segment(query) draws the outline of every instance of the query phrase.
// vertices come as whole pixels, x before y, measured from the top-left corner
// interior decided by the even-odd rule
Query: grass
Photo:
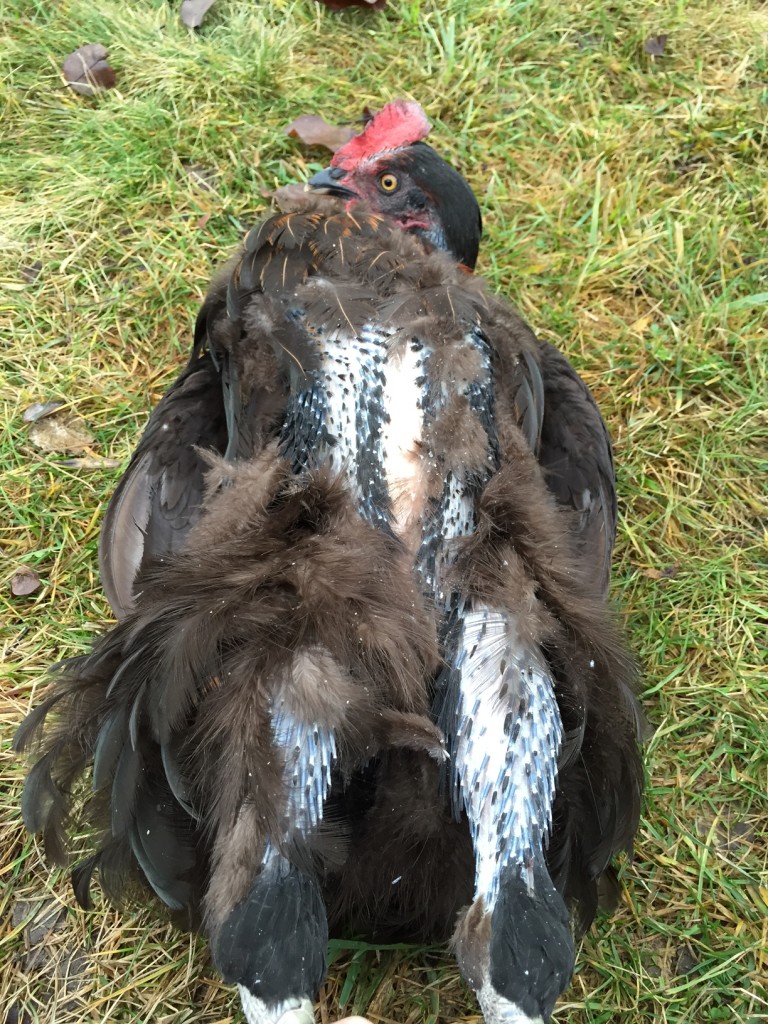
[[[15,726],[44,687],[47,664],[84,649],[110,616],[98,583],[96,544],[101,512],[120,472],[114,468],[73,469],[32,444],[20,413],[35,400],[60,399],[93,431],[92,455],[126,461],[150,408],[176,375],[210,272],[266,206],[261,190],[304,177],[324,161],[284,136],[282,127],[303,111],[344,118],[403,93],[420,100],[435,123],[433,142],[468,175],[484,206],[486,234],[480,269],[549,338],[566,351],[595,391],[615,438],[622,511],[614,593],[645,671],[647,709],[658,730],[648,749],[650,789],[619,912],[596,926],[581,949],[578,972],[555,1014],[559,1024],[754,1022],[768,1019],[768,807],[768,685],[765,662],[766,373],[768,358],[768,11],[750,0],[536,0],[391,0],[385,13],[332,15],[309,0],[218,0],[199,35],[185,30],[168,1],[0,0],[0,332],[2,567],[0,590],[5,668],[0,700],[3,770],[0,881],[0,1019],[48,1022],[240,1022],[233,993],[216,978],[201,941],[175,932],[147,912],[103,906],[90,915],[76,909],[64,873],[51,873],[19,823],[18,798],[23,769],[8,749]],[[401,1024],[477,1019],[477,1010],[444,951],[334,946],[331,974],[319,1001],[323,1024],[343,1010]],[[85,42],[104,42],[118,74],[118,88],[90,101],[63,89],[58,69],[67,53]],[[9,579],[19,565],[36,569],[43,585],[30,597],[12,597]],[[646,37],[668,34],[666,53],[656,60],[642,50]]]

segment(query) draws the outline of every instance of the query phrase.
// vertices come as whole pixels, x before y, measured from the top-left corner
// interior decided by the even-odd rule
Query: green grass
[[[189,346],[191,323],[212,270],[266,206],[261,191],[305,176],[325,161],[284,136],[283,126],[304,111],[348,119],[399,94],[418,98],[434,121],[433,143],[465,171],[481,199],[487,229],[480,270],[517,304],[540,333],[566,350],[594,390],[615,437],[622,517],[615,567],[615,594],[645,673],[648,713],[658,730],[648,749],[650,791],[619,913],[599,922],[581,949],[578,974],[554,1016],[560,1024],[751,1022],[768,1019],[768,813],[765,555],[768,323],[768,11],[750,0],[633,3],[628,0],[392,0],[385,13],[332,15],[309,0],[218,0],[199,35],[182,28],[167,0],[41,2],[0,0],[0,397],[1,609],[5,667],[0,699],[3,768],[0,882],[0,1012],[15,1002],[39,1022],[240,1022],[233,993],[217,979],[202,944],[131,908],[83,914],[75,906],[64,874],[51,874],[19,822],[18,797],[23,768],[8,749],[15,725],[44,687],[47,664],[83,649],[109,618],[98,580],[95,546],[102,509],[120,473],[113,468],[72,469],[32,446],[20,413],[34,401],[60,398],[91,427],[94,455],[125,461],[153,404],[171,382]],[[337,947],[320,1006],[323,1024],[343,1009],[399,1024],[476,1019],[477,1012],[446,953],[364,949]],[[106,44],[119,88],[90,101],[65,91],[57,70],[67,53],[86,41]],[[25,923],[43,905],[62,912],[37,950],[25,949]],[[32,597],[12,598],[8,579],[19,564],[37,569],[43,585]],[[643,52],[644,39],[668,32],[667,53],[656,61]]]

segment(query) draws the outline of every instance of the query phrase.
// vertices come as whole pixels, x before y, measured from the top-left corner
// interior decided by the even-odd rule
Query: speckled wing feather
[[[473,837],[476,860],[476,891],[489,911],[495,906],[502,872],[512,865],[531,891],[534,885],[533,862],[541,859],[552,821],[552,808],[562,732],[551,673],[539,648],[526,643],[512,615],[480,607],[459,615],[449,643],[453,656],[441,724],[449,740],[453,780],[453,799],[457,814],[466,812]]]

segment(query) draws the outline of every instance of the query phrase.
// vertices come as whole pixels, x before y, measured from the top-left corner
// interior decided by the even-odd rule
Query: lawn
[[[218,0],[198,34],[179,23],[176,0],[0,0],[0,502],[3,679],[0,689],[2,748],[0,896],[0,1020],[63,1024],[96,1021],[211,1024],[242,1021],[234,993],[217,979],[203,944],[136,908],[78,910],[63,872],[50,872],[18,818],[22,766],[9,749],[15,725],[46,686],[46,665],[84,649],[110,619],[98,578],[96,543],[103,508],[152,408],[185,360],[195,314],[213,269],[268,206],[264,192],[318,170],[328,158],[285,136],[284,126],[303,112],[347,120],[400,94],[420,100],[434,124],[431,143],[462,169],[480,198],[487,230],[478,270],[516,303],[540,334],[564,349],[593,389],[615,438],[621,516],[613,594],[644,673],[645,705],[656,732],[647,749],[649,788],[634,861],[623,866],[623,901],[614,917],[599,920],[581,949],[577,975],[554,1015],[558,1024],[768,1022],[768,696],[765,588],[768,313],[768,8],[751,0],[577,0],[391,0],[385,11],[332,14],[311,0]],[[398,1024],[478,1019],[475,1005],[444,950],[359,948],[353,943],[333,948],[331,975],[319,1001],[323,1024],[343,1010]],[[75,458],[40,447],[21,415],[31,404],[56,399],[92,438]],[[89,41],[107,46],[118,87],[89,99],[64,88],[59,68],[70,51]],[[26,597],[11,594],[11,576],[23,566],[36,571],[41,585]]]

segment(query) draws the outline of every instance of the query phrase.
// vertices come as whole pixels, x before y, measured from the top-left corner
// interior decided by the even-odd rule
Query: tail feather
[[[97,792],[110,783],[115,774],[115,769],[123,751],[129,716],[129,706],[124,706],[116,709],[107,717],[98,734],[93,753],[92,784],[93,791]]]
[[[80,861],[73,868],[71,874],[71,881],[74,894],[80,906],[87,910],[92,909],[93,905],[90,892],[93,874],[102,855],[102,850]]]
[[[66,695],[64,690],[59,689],[30,712],[26,716],[18,728],[13,740],[13,750],[18,753],[24,752],[34,745],[48,715]],[[60,669],[66,663],[60,662],[52,668],[53,673]]]
[[[125,841],[125,837],[114,838],[105,833],[101,839],[101,843],[93,854],[77,862],[72,868],[71,877],[73,891],[80,906],[86,909],[92,909],[91,888],[95,872],[98,872],[99,886],[106,898],[113,904],[120,904],[124,902],[127,894],[140,890],[146,892],[147,881],[139,871],[129,843]]]
[[[194,826],[180,811],[169,793],[163,791],[162,784],[155,784],[142,800],[137,803],[135,818],[129,833],[132,850],[147,881],[164,903],[176,911],[194,904],[192,883],[198,858]]]
[[[193,804],[192,786],[189,780],[189,773],[184,771],[180,763],[185,738],[180,734],[171,734],[166,742],[160,742],[160,747],[162,766],[168,786],[173,797],[191,819],[199,822],[201,815],[200,811]]]
[[[111,829],[113,837],[119,837],[128,834],[134,821],[136,804],[142,795],[143,759],[140,749],[124,743],[117,761],[113,775],[111,793]]]
[[[24,824],[30,832],[43,834],[45,842],[47,856],[56,863],[65,863],[63,831],[61,825],[65,816],[67,803],[65,794],[53,778],[52,767],[60,756],[62,743],[53,746],[35,765],[28,775],[22,796],[21,809]]]
[[[90,738],[98,729],[89,718],[92,704],[79,679],[71,680],[60,674],[57,681],[58,689],[23,721],[14,738],[14,749],[19,753],[38,746],[42,754],[27,776],[22,794],[21,807],[23,821],[29,831],[42,834],[46,856],[55,864],[67,863],[67,832],[73,801],[73,790],[78,791],[78,782],[88,763],[91,749]],[[51,711],[57,712],[60,721],[44,744],[39,738]]]

